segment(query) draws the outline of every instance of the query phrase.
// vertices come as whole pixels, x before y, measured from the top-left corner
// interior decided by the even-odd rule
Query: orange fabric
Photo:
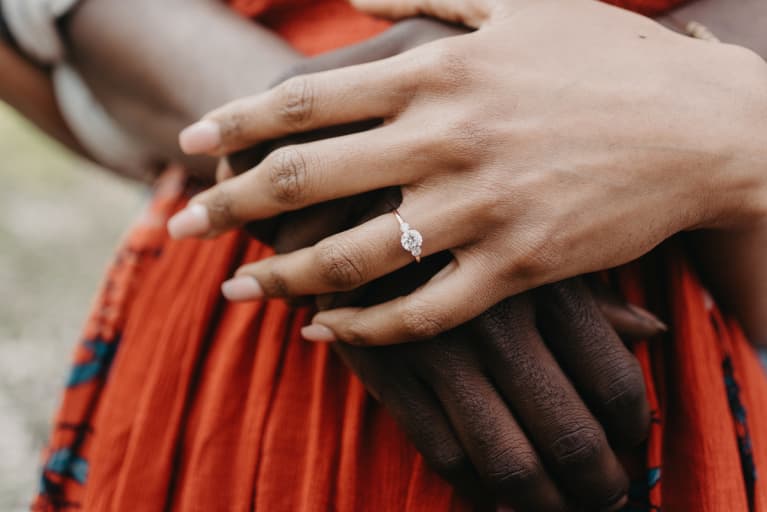
[[[307,319],[307,310],[292,310],[279,301],[235,305],[224,301],[218,286],[239,264],[267,256],[271,250],[237,233],[212,241],[171,241],[166,234],[165,220],[186,203],[181,170],[172,170],[159,182],[152,204],[120,248],[88,321],[44,460],[41,492],[33,508],[48,511],[269,511],[462,511],[476,508],[458,498],[450,487],[425,467],[423,461],[392,420],[325,346],[310,345],[299,340],[298,329]],[[632,510],[727,511],[753,510],[767,512],[765,488],[749,481],[751,466],[767,468],[767,382],[755,356],[736,324],[719,313],[684,259],[673,247],[617,272],[617,281],[630,299],[667,313],[672,333],[666,338],[639,343],[635,350],[645,372],[655,422],[645,452],[647,470],[632,492]],[[354,12],[343,1],[275,0],[231,0],[243,15],[258,16],[306,53],[316,53],[362,39],[388,26]],[[642,5],[650,10],[669,4],[647,1]]]

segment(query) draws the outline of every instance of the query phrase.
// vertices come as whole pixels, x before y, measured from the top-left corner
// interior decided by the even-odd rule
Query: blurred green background
[[[0,102],[0,326],[0,512],[26,511],[38,481],[39,452],[47,437],[52,414],[59,399],[61,386],[68,371],[70,355],[79,338],[79,333],[102,274],[119,239],[145,201],[145,188],[110,175],[105,171],[76,158],[39,133]]]

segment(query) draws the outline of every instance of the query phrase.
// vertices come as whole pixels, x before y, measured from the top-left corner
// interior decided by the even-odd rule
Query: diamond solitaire
[[[420,232],[411,228],[409,224],[405,222],[397,210],[392,211],[400,224],[401,237],[400,242],[403,249],[410,253],[419,264],[421,260],[423,238]]]

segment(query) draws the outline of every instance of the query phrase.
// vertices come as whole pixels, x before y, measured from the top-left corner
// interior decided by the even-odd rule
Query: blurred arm
[[[75,151],[82,152],[81,148],[67,127],[57,107],[50,78],[44,70],[36,67],[16,54],[14,50],[8,47],[4,42],[0,41],[0,67],[3,71],[0,81],[0,99],[10,105],[49,135]]]
[[[178,132],[206,112],[226,102],[264,90],[276,79],[301,60],[300,56],[272,32],[238,16],[221,2],[212,0],[86,0],[70,19],[69,32],[74,63],[100,101],[120,124],[149,141],[161,156],[184,163],[211,178],[215,164],[212,159],[189,159],[178,150]]]

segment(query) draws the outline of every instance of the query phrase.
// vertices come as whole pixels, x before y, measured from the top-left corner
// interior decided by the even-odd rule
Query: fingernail
[[[201,204],[192,204],[179,212],[168,221],[167,228],[172,238],[177,239],[200,236],[204,235],[210,231],[211,226],[207,208]]]
[[[179,137],[179,142],[182,149],[185,153],[192,154],[204,153],[212,151],[219,147],[221,143],[221,131],[218,124],[210,120],[202,120],[188,127],[182,131]]]
[[[333,332],[328,328],[322,325],[316,324],[312,324],[301,329],[301,334],[307,341],[323,343],[328,343],[337,341],[337,338]]]
[[[264,294],[262,288],[256,279],[250,276],[237,276],[223,283],[221,288],[224,296],[231,301],[237,301],[258,300],[263,298]]]
[[[668,332],[668,326],[654,315],[648,311],[642,308],[632,304],[628,304],[629,309],[637,316],[641,319],[651,324],[653,327],[662,332]]]

